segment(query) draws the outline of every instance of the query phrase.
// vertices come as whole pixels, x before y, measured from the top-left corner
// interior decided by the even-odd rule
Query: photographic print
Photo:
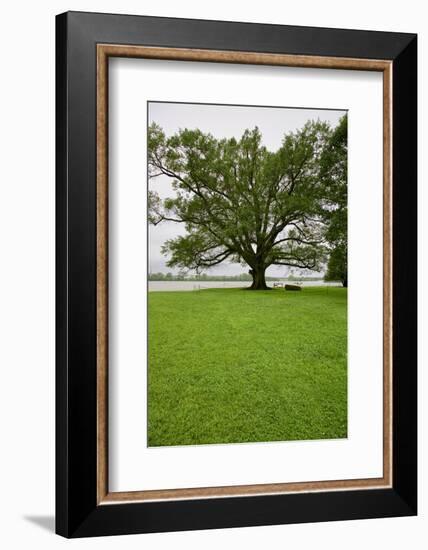
[[[296,108],[148,102],[148,271],[148,446],[168,446],[347,438],[347,112]]]

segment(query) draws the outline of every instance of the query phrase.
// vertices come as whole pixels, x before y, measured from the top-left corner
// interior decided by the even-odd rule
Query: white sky
[[[328,122],[334,127],[346,111],[276,107],[238,106],[148,102],[148,123],[156,122],[162,127],[167,136],[174,134],[180,129],[199,129],[218,138],[240,138],[245,130],[257,126],[261,130],[263,144],[270,150],[275,151],[281,146],[283,135],[302,127],[309,120],[319,120]],[[164,222],[158,225],[149,227],[149,272],[168,272],[177,273],[179,269],[171,269],[166,266],[167,259],[161,253],[160,248],[165,241],[185,232],[184,225],[172,222]],[[247,272],[249,268],[235,263],[225,262],[205,272],[209,274],[224,275],[234,275]],[[169,178],[164,175],[149,181],[149,189],[154,190],[163,198],[174,195]],[[267,276],[284,276],[288,274],[288,268],[284,266],[271,266],[267,271]],[[306,274],[315,275],[314,271]]]

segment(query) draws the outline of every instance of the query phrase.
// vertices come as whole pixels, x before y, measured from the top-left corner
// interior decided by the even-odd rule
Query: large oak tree
[[[171,179],[175,195],[162,201],[156,191],[156,182],[152,182],[149,197],[149,218],[154,225],[167,220],[185,225],[186,233],[166,242],[162,250],[169,258],[167,266],[199,270],[207,269],[228,260],[248,265],[253,279],[251,290],[267,289],[264,272],[271,264],[316,270],[320,269],[325,253],[323,243],[325,239],[324,184],[320,174],[320,161],[332,134],[331,126],[319,121],[309,121],[302,129],[285,135],[281,147],[274,153],[262,145],[262,137],[258,128],[246,130],[240,139],[218,139],[199,130],[184,129],[168,137],[155,122],[149,127],[148,142],[149,176],[152,180],[164,175]]]

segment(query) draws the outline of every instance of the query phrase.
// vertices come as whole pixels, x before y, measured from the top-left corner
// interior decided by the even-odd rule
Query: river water
[[[250,286],[250,281],[235,281],[231,282],[227,281],[149,281],[149,291],[190,291],[214,288],[245,288]],[[306,281],[301,283],[301,286],[305,287],[316,286],[341,286],[340,283],[335,282],[313,281]],[[267,281],[268,286],[273,286],[273,281]],[[289,284],[298,284],[297,282],[289,281]],[[286,284],[283,280],[280,284]]]

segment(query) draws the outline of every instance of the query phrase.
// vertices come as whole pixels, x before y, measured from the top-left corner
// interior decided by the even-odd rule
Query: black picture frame
[[[417,293],[417,225],[417,103],[417,35],[410,34],[211,21],[69,12],[56,17],[56,391],[56,533],[66,537],[77,537],[355,519],[415,515],[417,511]],[[96,46],[101,43],[316,56],[327,56],[392,61],[393,97],[392,122],[393,133],[392,254],[393,275],[392,314],[393,479],[391,488],[308,492],[255,496],[140,502],[97,504],[97,470],[96,271],[96,175],[97,165],[96,72]]]

